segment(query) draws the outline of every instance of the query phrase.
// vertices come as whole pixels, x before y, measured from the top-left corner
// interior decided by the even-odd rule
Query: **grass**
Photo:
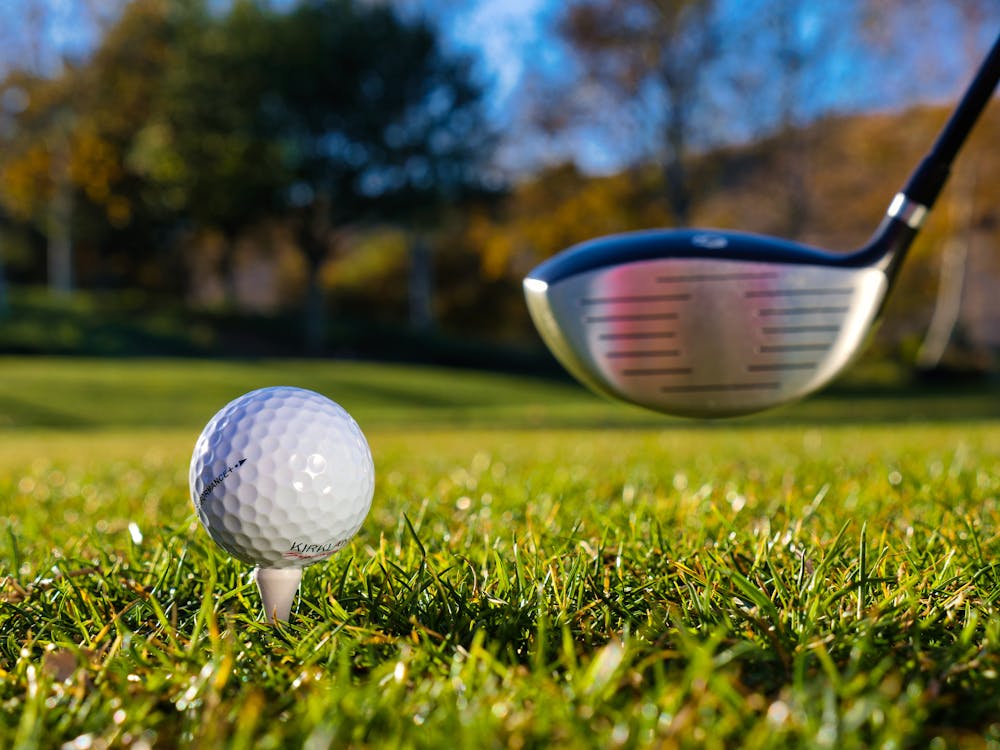
[[[616,747],[1000,747],[1000,564],[1000,423],[994,394],[904,393],[895,399],[844,391],[757,419],[707,425],[662,419],[597,401],[574,387],[487,375],[352,364],[8,360],[0,363],[0,411],[0,499],[0,747]],[[227,398],[266,382],[293,382],[327,391],[360,418],[376,458],[377,486],[373,511],[348,549],[306,572],[297,610],[285,628],[263,626],[247,568],[221,554],[196,522],[186,491],[189,450],[203,423]]]

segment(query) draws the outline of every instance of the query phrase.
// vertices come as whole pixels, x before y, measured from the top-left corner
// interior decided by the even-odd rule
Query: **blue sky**
[[[481,55],[494,89],[494,107],[501,110],[506,107],[529,67],[559,65],[561,60],[553,45],[547,39],[546,23],[552,11],[552,0],[504,0],[500,2],[475,2],[466,10],[457,14],[450,25],[449,34],[456,43]]]
[[[58,64],[57,51],[63,51],[72,56],[84,55],[92,46],[98,30],[80,10],[82,6],[79,0],[0,0],[0,43],[4,48],[3,58],[12,57],[18,61],[39,59],[40,64],[50,66]],[[44,44],[36,44],[33,36],[37,33],[44,34]],[[32,8],[40,8],[44,12],[33,12]],[[94,6],[99,8],[103,3],[99,0]]]

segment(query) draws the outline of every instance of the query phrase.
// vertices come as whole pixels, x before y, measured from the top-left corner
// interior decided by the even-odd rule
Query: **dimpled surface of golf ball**
[[[196,443],[190,466],[189,481],[194,508],[210,536],[231,555],[251,565],[274,568],[304,566],[329,558],[352,538],[369,512],[374,489],[374,468],[369,446],[357,423],[342,407],[320,394],[300,388],[280,386],[251,391],[227,404],[207,424]]]

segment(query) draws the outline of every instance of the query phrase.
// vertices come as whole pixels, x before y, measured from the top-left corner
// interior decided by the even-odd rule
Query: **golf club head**
[[[690,230],[665,230],[622,234],[583,243],[541,264],[523,281],[527,304],[535,325],[553,354],[571,374],[598,393],[668,414],[701,418],[736,416],[774,407],[801,397],[825,385],[846,367],[857,353],[880,310],[890,283],[885,250],[839,255],[780,240],[745,233]]]
[[[523,281],[527,304],[538,331],[558,360],[583,383],[600,393],[665,413],[693,417],[725,417],[751,413],[792,401],[820,388],[841,372],[861,349],[909,247],[948,178],[950,166],[1000,81],[1000,40],[998,36],[930,150],[892,202],[869,244],[849,254],[837,254],[774,238],[735,232],[692,230],[661,230],[614,235],[577,245],[541,264]]]

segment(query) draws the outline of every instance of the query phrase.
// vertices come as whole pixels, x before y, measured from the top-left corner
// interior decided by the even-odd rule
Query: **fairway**
[[[841,389],[753,419],[709,423],[669,419],[601,401],[572,384],[470,372],[352,363],[6,359],[0,367],[0,747],[597,747],[998,747],[1000,691],[1000,409],[995,389],[944,392]],[[259,603],[247,567],[222,554],[199,525],[187,493],[188,460],[203,423],[227,400],[255,387],[276,383],[316,388],[344,405],[359,421],[371,444],[377,474],[374,507],[357,537],[330,561],[308,568],[291,623],[277,629],[258,623]]]

